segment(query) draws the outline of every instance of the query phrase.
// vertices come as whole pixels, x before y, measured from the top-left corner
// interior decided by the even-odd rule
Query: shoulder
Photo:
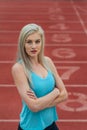
[[[47,57],[44,58],[47,60],[47,61],[49,65],[49,67],[55,78],[60,76],[59,75],[57,68],[56,67],[56,66],[51,58]]]
[[[49,66],[49,67],[54,68],[55,66],[53,60],[49,57],[45,56],[45,59],[47,63]]]
[[[45,60],[50,64],[54,63],[53,62],[51,58],[46,56],[45,55]]]
[[[17,62],[17,63],[14,64],[11,69],[12,71],[12,73],[18,73],[25,70],[23,70],[23,65]]]
[[[24,70],[23,64],[17,63],[15,63],[12,67],[11,74],[12,72],[12,76],[15,82],[15,83],[19,83],[24,81],[27,77],[26,78],[26,74]]]
[[[53,61],[50,57],[45,57],[46,63],[47,61],[48,66],[53,73],[55,73],[56,69],[56,67]]]

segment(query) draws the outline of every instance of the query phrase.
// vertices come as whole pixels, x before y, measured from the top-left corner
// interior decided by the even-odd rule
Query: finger
[[[27,95],[30,97],[34,98],[35,100],[37,98],[33,91],[27,91]]]

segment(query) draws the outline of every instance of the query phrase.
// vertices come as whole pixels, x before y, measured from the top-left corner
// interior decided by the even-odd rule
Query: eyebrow
[[[27,39],[24,41],[33,41],[31,39]],[[40,40],[42,39],[37,39],[34,41]]]

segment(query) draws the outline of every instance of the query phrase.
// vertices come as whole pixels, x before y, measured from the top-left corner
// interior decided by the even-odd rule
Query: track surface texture
[[[57,110],[59,117],[59,121],[58,119],[57,124],[61,130],[87,130],[87,1],[85,0],[31,0],[33,1],[27,0],[0,0],[0,69],[0,125],[0,130],[16,130],[19,122],[19,114],[21,110],[21,100],[19,96],[15,85],[14,84],[11,74],[11,68],[14,62],[16,57],[17,43],[20,30],[23,26],[29,23],[35,23],[41,25],[45,31],[46,40],[45,49],[45,55],[51,57],[55,64],[61,77],[64,82],[69,94],[68,100],[58,105],[57,106]]]

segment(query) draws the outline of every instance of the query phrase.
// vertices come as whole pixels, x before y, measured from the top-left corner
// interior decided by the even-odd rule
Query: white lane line
[[[84,47],[85,46],[86,48],[87,44],[87,43],[85,44],[74,44],[76,43],[72,44],[73,43],[65,44],[61,44],[57,43],[59,44],[52,43],[48,44],[50,43],[46,43],[45,47],[46,46],[52,47],[51,46],[53,47],[58,46],[62,47],[60,46],[72,46],[70,47],[74,46],[72,47],[76,46],[74,47],[80,47],[80,46]]]
[[[65,84],[66,87],[87,87],[87,84]]]
[[[65,84],[66,87],[87,87],[87,84]],[[12,84],[0,84],[0,88],[10,87],[14,88],[12,87],[16,87],[16,85]]]
[[[19,122],[19,119],[0,119],[0,122],[8,122],[6,123],[10,122],[14,122],[15,124],[15,122]]]
[[[60,119],[56,122],[72,122],[85,123],[87,122],[87,119]],[[4,122],[7,123],[11,122],[12,123],[19,122],[21,120],[17,119],[0,119],[0,122]]]
[[[11,46],[9,47],[16,46],[16,48],[18,44],[16,43],[0,43],[0,46]]]
[[[54,59],[54,63],[68,63],[73,64],[71,63],[76,64],[87,64],[87,61],[55,61]],[[15,61],[0,61],[0,64],[10,64],[8,63],[12,64],[10,63],[15,63]]]
[[[34,16],[38,15],[37,13],[33,12],[21,12],[21,11],[16,13],[14,12],[6,12],[2,11],[1,13],[0,11],[0,15],[22,15],[20,14],[25,15],[23,14],[27,15],[31,15]],[[39,16],[46,15],[44,16],[49,15],[49,12],[39,12],[39,15]],[[70,11],[68,14],[68,12],[64,12],[64,15],[68,16],[66,15],[71,15]],[[72,15],[74,15],[74,12],[72,12]],[[79,7],[78,6],[78,8],[79,8]]]
[[[0,61],[0,64],[4,64],[15,63],[15,61]]]
[[[44,45],[47,46],[51,47],[52,45],[52,47],[55,46],[53,47],[58,46],[74,46],[72,47],[76,46],[74,47],[78,46],[77,47],[83,46],[81,47],[87,46],[87,43],[79,44],[80,43],[76,43],[72,44],[74,43],[61,44],[57,43],[59,44],[52,42],[54,43],[49,43],[51,44],[47,43]],[[7,46],[12,47],[17,47],[18,44],[16,43],[7,43],[9,44],[5,43],[0,43],[0,46],[4,46],[9,47]]]
[[[85,13],[87,16],[87,8],[84,9],[84,6],[83,8],[79,6],[76,7],[81,11],[83,12],[81,13]]]
[[[73,64],[71,63],[75,64],[73,63],[78,64],[87,64],[87,61],[57,61],[53,60],[54,63],[68,63]],[[15,61],[6,61],[2,60],[4,61],[0,61],[0,64],[4,64],[15,63]]]
[[[12,87],[12,88],[17,86],[13,84],[0,84],[0,88],[3,87],[1,88],[6,87]]]
[[[29,23],[29,21],[32,22],[32,20],[0,20],[0,24],[2,22],[3,23],[4,21],[7,25],[8,21],[10,23]],[[53,23],[53,20],[52,22],[49,18],[46,22],[46,19],[45,21],[41,20],[43,21],[39,20],[41,21],[38,20],[35,20],[37,24],[38,23]],[[80,22],[76,20],[77,21],[73,20],[75,21],[71,21],[67,20],[67,22],[65,21],[63,22],[68,23],[80,23]],[[54,23],[58,23],[58,21],[56,20],[54,20]],[[85,21],[86,22],[87,24],[87,21]]]
[[[54,61],[54,63],[69,63],[73,64],[71,63],[76,64],[74,63],[79,64],[87,64],[87,61]]]
[[[85,33],[87,36],[87,29],[82,18],[81,17],[79,11],[78,11],[76,6],[73,0],[71,0],[72,4],[78,18],[79,19]]]
[[[61,34],[59,33],[67,34],[65,33],[76,34],[84,34],[84,30],[80,31],[81,30],[75,31],[71,31],[67,30],[69,31],[66,30],[60,31],[56,29],[57,30],[53,30],[47,29],[49,30],[45,30],[45,33],[50,33],[48,34],[57,33]],[[20,32],[20,30],[5,30],[3,31],[4,30],[0,31],[0,33],[12,33],[10,34],[15,33],[16,33],[16,34]]]
[[[87,121],[87,119],[59,119],[58,122],[75,122],[82,123],[86,123]]]

